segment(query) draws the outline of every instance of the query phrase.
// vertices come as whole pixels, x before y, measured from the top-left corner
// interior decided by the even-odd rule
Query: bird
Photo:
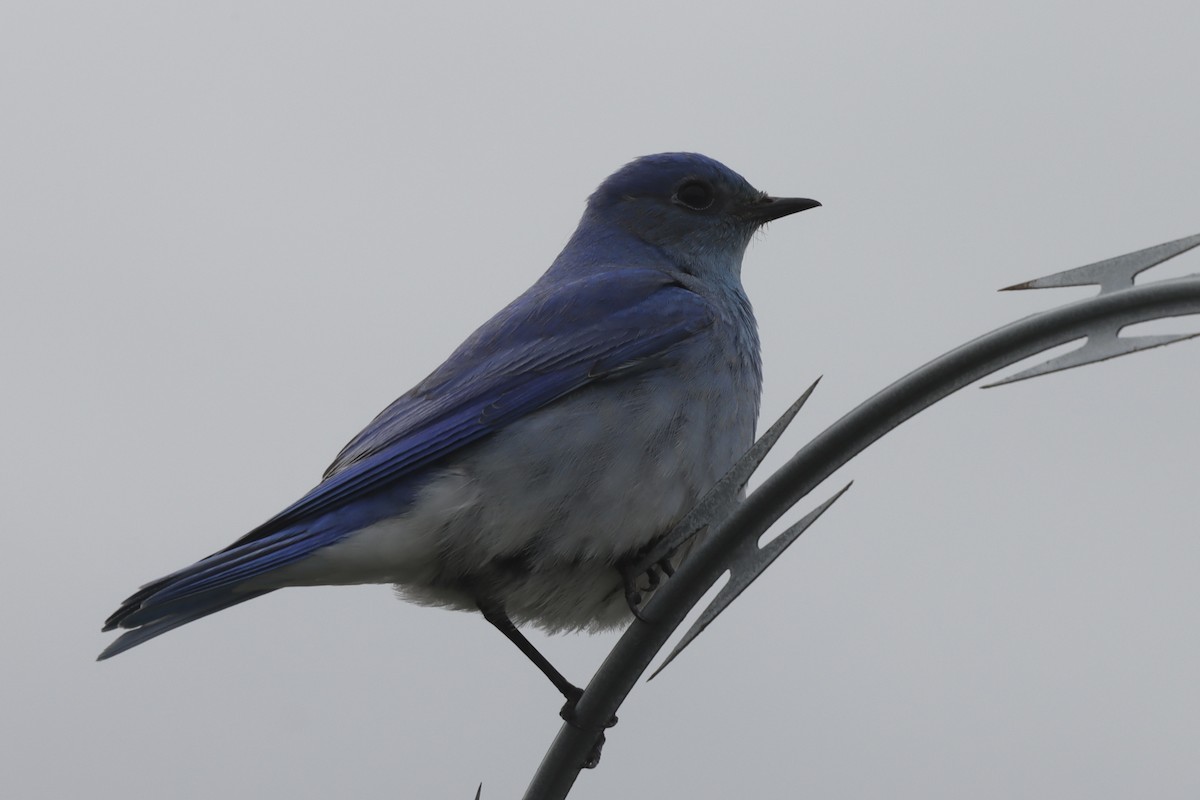
[[[551,633],[606,630],[629,624],[636,610],[629,598],[657,586],[658,574],[629,575],[630,565],[671,529],[752,444],[760,406],[762,368],[756,322],[741,280],[742,259],[754,234],[768,222],[821,205],[808,198],[771,197],[723,164],[700,154],[679,152],[636,158],[606,179],[589,198],[577,229],[547,271],[528,289],[469,336],[437,369],[386,408],[342,449],[314,489],[225,548],[136,590],[105,622],[103,631],[123,630],[98,657],[107,659],[190,622],[284,587],[392,583],[401,597],[420,604],[477,612],[520,648],[565,697],[564,718],[581,693],[526,638],[518,626],[531,625]]]

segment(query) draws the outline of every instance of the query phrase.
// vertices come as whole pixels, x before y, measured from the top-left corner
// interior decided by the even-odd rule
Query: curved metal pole
[[[1142,321],[1200,313],[1200,275],[1112,291],[1034,315],[992,331],[929,362],[874,395],[818,435],[741,503],[730,517],[716,524],[643,610],[644,621],[635,619],[594,675],[577,707],[576,726],[563,725],[525,792],[525,800],[558,800],[566,797],[595,742],[596,734],[614,714],[653,658],[694,605],[728,568],[740,547],[756,540],[780,517],[841,466],[904,421],[952,393],[1007,366],[1057,346],[1088,336],[1088,349],[1108,331],[1114,339],[1121,328]],[[1102,348],[1108,352],[1074,361],[1082,364],[1186,337],[1155,337],[1154,343]],[[1192,237],[1184,247],[1166,257],[1200,243],[1200,237]]]

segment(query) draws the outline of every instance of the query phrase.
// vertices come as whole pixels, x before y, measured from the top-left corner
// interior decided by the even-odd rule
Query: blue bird
[[[226,548],[137,590],[106,622],[103,630],[126,629],[98,658],[105,659],[194,620],[287,586],[388,583],[415,603],[481,612],[546,674],[571,705],[580,693],[520,634],[516,624],[532,624],[549,632],[610,629],[629,621],[633,581],[650,590],[657,575],[629,576],[627,565],[671,528],[752,444],[759,409],[762,375],[756,323],[739,277],[744,253],[755,231],[769,221],[820,205],[810,199],[769,197],[727,167],[700,154],[670,153],[638,158],[608,178],[590,198],[580,224],[559,257],[536,283],[470,336],[439,368],[384,410],[342,450],[315,489]]]

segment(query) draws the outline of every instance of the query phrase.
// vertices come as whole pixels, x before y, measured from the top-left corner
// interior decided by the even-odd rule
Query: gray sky
[[[549,264],[573,228],[588,192],[623,162],[650,151],[692,149],[720,159],[769,192],[817,197],[826,207],[776,224],[751,247],[744,272],[765,342],[765,416],[772,419],[819,373],[826,377],[771,465],[886,383],[966,339],[1084,292],[995,294],[1007,284],[1200,232],[1200,4],[1176,3],[641,4],[444,5],[207,2],[202,4],[8,2],[0,10],[0,336],[7,389],[3,394],[6,667],[0,690],[4,796],[26,798],[451,798],[519,796],[557,729],[559,699],[541,675],[479,617],[402,605],[383,587],[288,590],[199,622],[100,666],[101,622],[134,587],[225,545],[307,490],[346,440]],[[851,477],[857,485],[664,674],[629,697],[597,771],[583,774],[573,797],[1190,798],[1200,795],[1200,550],[1195,511],[1200,344],[1190,343],[1001,389],[968,389],[905,425],[841,471],[805,508]],[[533,637],[568,677],[585,682],[615,636]],[[1200,271],[1195,253],[1156,274]]]

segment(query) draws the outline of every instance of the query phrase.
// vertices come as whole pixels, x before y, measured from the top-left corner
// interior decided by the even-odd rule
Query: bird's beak
[[[820,201],[804,198],[777,198],[764,195],[760,198],[745,205],[740,211],[740,215],[746,220],[755,224],[763,224],[802,211],[821,206]]]

